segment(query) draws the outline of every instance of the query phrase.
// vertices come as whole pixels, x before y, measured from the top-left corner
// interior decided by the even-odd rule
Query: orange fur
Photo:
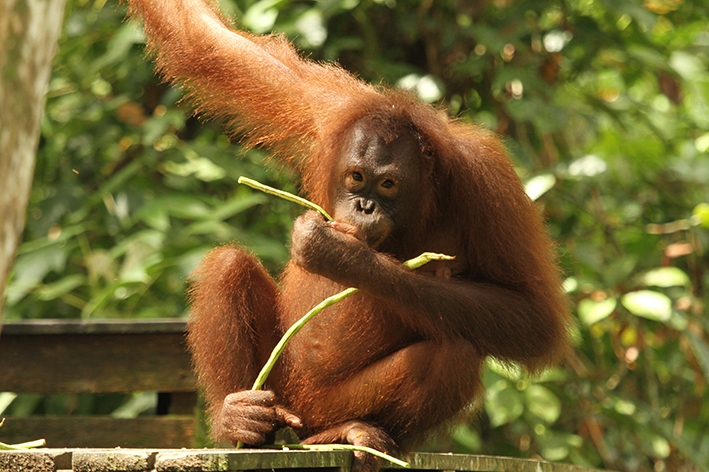
[[[385,137],[411,133],[419,144],[426,175],[415,210],[398,239],[386,242],[371,259],[374,267],[355,269],[361,261],[355,259],[350,280],[335,272],[331,280],[290,264],[283,275],[283,294],[254,258],[235,248],[220,248],[209,254],[196,274],[192,294],[193,313],[189,339],[202,385],[206,388],[213,415],[219,417],[222,401],[231,392],[247,389],[281,333],[314,305],[352,281],[362,292],[320,314],[292,341],[268,387],[277,392],[283,404],[304,420],[303,436],[314,434],[314,440],[373,437],[362,424],[376,425],[401,444],[409,443],[457,415],[481,395],[480,371],[487,355],[522,364],[535,374],[558,360],[567,348],[569,316],[550,240],[535,205],[529,200],[499,140],[478,128],[446,118],[441,112],[403,92],[372,87],[338,67],[302,59],[283,36],[257,36],[228,28],[222,16],[201,0],[130,0],[131,15],[142,17],[149,44],[162,77],[185,88],[202,116],[224,118],[229,130],[251,146],[262,145],[300,174],[308,197],[328,210],[332,205],[333,169],[350,129],[364,118]],[[430,277],[401,269],[398,263],[428,250],[456,255],[460,265],[454,276]],[[372,439],[383,448],[386,441]]]

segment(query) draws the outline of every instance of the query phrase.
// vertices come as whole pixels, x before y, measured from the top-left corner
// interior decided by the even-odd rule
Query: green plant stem
[[[38,440],[16,444],[8,444],[0,442],[0,450],[22,450],[41,447],[45,445],[46,443],[45,439],[40,439]]]
[[[260,372],[252,387],[252,390],[259,390],[263,386],[276,362],[284,350],[287,344],[305,325],[308,321],[328,307],[358,292],[359,289],[351,287],[324,300],[312,309],[304,316],[290,327],[273,350],[270,357]],[[428,252],[420,255],[403,263],[404,266],[415,269],[433,260],[450,260],[455,257]]]
[[[287,200],[301,205],[321,213],[327,221],[333,221],[333,218],[321,207],[308,200],[290,193],[263,184],[247,177],[242,176],[238,178],[238,183],[246,185],[269,194],[275,195]]]
[[[284,350],[287,344],[305,325],[312,318],[326,308],[359,291],[357,288],[349,288],[324,300],[311,310],[304,316],[290,327],[273,350],[269,359],[260,372],[252,387],[252,390],[258,390],[262,387],[276,362]]]
[[[410,464],[406,462],[372,448],[361,446],[357,446],[349,444],[326,444],[314,445],[292,444],[285,445],[271,445],[263,446],[264,448],[273,449],[278,448],[300,450],[349,450],[365,452],[381,458],[400,466],[404,468],[409,468]]]

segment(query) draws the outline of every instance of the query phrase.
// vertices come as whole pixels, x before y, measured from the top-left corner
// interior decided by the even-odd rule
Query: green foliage
[[[579,322],[575,330],[576,348],[563,366],[534,381],[493,364],[484,379],[487,387],[484,413],[429,448],[549,459],[630,471],[709,470],[709,327],[705,315],[709,234],[709,18],[709,6],[702,0],[541,0],[536,2],[373,0],[223,0],[224,8],[255,32],[284,31],[315,60],[335,60],[367,80],[412,88],[424,99],[441,104],[463,120],[479,123],[504,135],[522,179],[547,216],[567,278],[565,285]],[[293,192],[297,181],[267,165],[259,151],[245,153],[221,134],[219,123],[199,123],[176,91],[156,80],[142,52],[142,36],[133,24],[123,22],[124,10],[102,0],[70,0],[51,84],[25,238],[7,292],[6,319],[49,317],[156,317],[185,315],[185,281],[204,251],[222,242],[237,241],[257,253],[275,274],[286,258],[288,227],[300,209],[234,184],[240,174]],[[9,406],[44,412],[58,406],[32,397]],[[92,403],[83,398],[71,400],[83,410]]]
[[[284,177],[264,169],[260,152],[245,153],[229,143],[217,124],[201,128],[188,107],[179,104],[179,92],[159,83],[142,53],[142,33],[134,24],[123,22],[125,11],[113,4],[70,2],[50,88],[25,236],[7,292],[8,299],[6,319],[46,317],[172,317],[185,315],[185,281],[204,252],[220,242],[238,241],[253,250],[275,271],[287,256],[286,235],[295,210],[276,202],[264,207],[265,197],[233,183],[239,175],[246,174],[283,185]]]

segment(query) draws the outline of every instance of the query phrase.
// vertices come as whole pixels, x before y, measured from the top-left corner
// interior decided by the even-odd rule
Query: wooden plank
[[[566,464],[554,463],[537,460],[490,456],[459,454],[422,453],[413,453],[403,458],[410,463],[410,470],[441,470],[503,472],[592,472],[601,470]],[[383,469],[388,470],[398,469],[398,472],[405,469],[389,463],[383,464]]]
[[[150,472],[154,470],[153,466],[156,454],[152,451],[135,449],[127,450],[112,449],[100,451],[84,450],[74,451],[71,464],[73,472]]]
[[[184,337],[185,322],[69,322],[48,322],[43,319],[42,323],[12,323],[4,326],[0,341],[0,391],[31,393],[98,393],[150,391],[175,392],[193,391],[197,387]]]
[[[0,451],[0,471],[4,472],[17,471],[46,472],[54,472],[58,469],[55,464],[54,458],[50,453],[42,452],[35,452],[29,453],[22,451]]]
[[[274,451],[270,450],[192,449],[173,450],[159,449],[41,449],[33,451],[0,451],[0,468],[4,464],[39,464],[41,472],[53,470],[45,465],[48,459],[56,458],[55,467],[59,469],[71,468],[78,472],[90,471],[173,472],[217,472],[263,470],[281,471],[289,469],[326,471],[331,470],[349,471],[352,461],[352,453],[348,451]],[[412,466],[411,470],[431,471],[435,470],[469,472],[602,472],[599,470],[542,461],[502,457],[452,454],[415,453],[408,456]]]
[[[1,335],[46,334],[103,334],[174,333],[185,333],[187,321],[182,319],[94,319],[90,320],[68,319],[38,319],[7,322],[2,327]]]
[[[3,442],[13,444],[44,438],[50,448],[185,448],[194,447],[195,418],[190,416],[167,416],[165,417],[142,417],[129,419],[105,417],[29,417],[23,418],[7,417],[0,433]]]
[[[155,468],[156,472],[170,472],[182,470],[188,465],[191,471],[209,472],[216,471],[224,472],[229,471],[264,470],[309,469],[316,469],[320,471],[335,470],[349,470],[352,462],[352,453],[348,451],[318,451],[314,454],[310,451],[271,451],[242,449],[244,450],[205,450],[171,451],[159,452],[156,457]]]

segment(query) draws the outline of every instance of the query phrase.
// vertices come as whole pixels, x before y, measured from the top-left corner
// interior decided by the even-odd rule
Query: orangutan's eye
[[[379,185],[378,193],[384,197],[389,198],[393,198],[397,196],[399,192],[399,185],[395,180],[386,178],[382,180]]]

